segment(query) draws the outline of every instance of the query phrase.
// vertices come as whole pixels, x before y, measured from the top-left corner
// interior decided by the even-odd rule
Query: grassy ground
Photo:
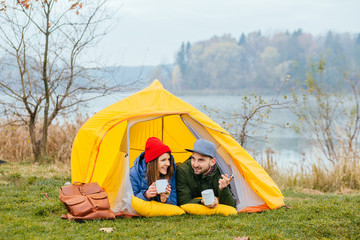
[[[288,190],[283,192],[288,209],[283,208],[276,210],[253,214],[240,214],[231,217],[215,216],[199,216],[185,215],[173,217],[167,217],[103,220],[96,220],[79,223],[60,219],[61,214],[67,212],[58,198],[60,188],[65,182],[70,181],[70,167],[66,165],[40,165],[25,163],[7,163],[0,166],[0,239],[154,239],[232,239],[243,236],[248,236],[252,239],[360,239],[360,193],[355,193],[348,195],[324,194],[314,194]],[[111,227],[116,230],[111,233],[99,232],[100,227]],[[49,196],[50,200],[47,199],[43,192]]]

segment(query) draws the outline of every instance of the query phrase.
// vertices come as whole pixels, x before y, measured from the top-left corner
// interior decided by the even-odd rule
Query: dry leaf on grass
[[[114,229],[112,228],[100,228],[99,231],[101,231],[109,233],[114,231]]]

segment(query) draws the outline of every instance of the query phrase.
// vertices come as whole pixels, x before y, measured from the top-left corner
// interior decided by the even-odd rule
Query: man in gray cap
[[[193,149],[184,149],[192,153],[191,157],[180,165],[177,169],[176,174],[176,183],[178,200],[178,204],[181,205],[189,203],[196,203],[200,204],[204,202],[200,199],[195,199],[201,196],[201,191],[208,189],[213,189],[215,197],[213,204],[206,206],[210,208],[215,208],[219,203],[235,207],[236,201],[232,193],[231,194],[229,183],[233,179],[226,174],[222,176],[216,164],[215,153],[216,155],[216,148],[213,143],[204,139],[198,139],[194,144]]]

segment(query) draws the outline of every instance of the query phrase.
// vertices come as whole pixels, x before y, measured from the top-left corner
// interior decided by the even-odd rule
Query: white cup
[[[168,180],[166,179],[160,179],[156,181],[156,186],[157,192],[158,194],[163,193],[165,192],[168,184]]]
[[[213,189],[206,189],[208,190],[204,190],[201,192],[204,203],[204,205],[210,205],[214,203],[215,199],[214,193]]]

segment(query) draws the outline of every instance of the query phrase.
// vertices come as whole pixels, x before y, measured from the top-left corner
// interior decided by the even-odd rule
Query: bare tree
[[[108,31],[114,19],[115,10],[108,11],[105,4],[106,0],[83,1],[77,0],[64,1],[50,0],[19,0],[17,1],[2,1],[0,8],[0,61],[0,105],[3,116],[11,116],[12,124],[22,124],[28,127],[34,158],[38,159],[47,154],[47,148],[48,128],[57,116],[69,114],[78,110],[80,106],[99,96],[103,96],[116,88],[113,84],[105,81],[94,74],[95,66],[100,66],[84,61],[86,57],[86,50],[95,46]]]
[[[312,146],[321,152],[323,159],[329,161],[334,166],[341,164],[344,160],[350,160],[355,163],[358,162],[358,153],[360,114],[359,107],[359,91],[360,75],[345,64],[337,69],[343,73],[343,78],[338,80],[338,82],[331,84],[323,79],[324,72],[326,69],[326,62],[323,56],[316,62],[309,62],[310,69],[307,73],[307,78],[301,84],[301,88],[293,91],[294,104],[292,107],[293,112],[296,113],[300,121],[300,126],[297,131],[302,130],[302,134],[308,133]]]
[[[243,147],[245,147],[249,139],[256,141],[267,141],[267,135],[272,131],[274,127],[286,127],[288,123],[274,123],[270,121],[270,115],[273,110],[287,109],[289,106],[289,102],[286,102],[286,95],[283,102],[278,99],[279,95],[269,100],[266,100],[261,96],[254,94],[242,96],[238,111],[230,112],[218,109],[209,109],[205,106],[202,107],[212,114],[217,114],[217,118],[221,121],[220,123]],[[258,138],[254,136],[258,134]]]
[[[229,112],[219,109],[208,108],[205,106],[202,107],[211,114],[217,114],[217,118],[221,121],[220,124],[244,147],[245,147],[249,139],[256,141],[260,141],[267,142],[268,134],[276,127],[284,128],[289,127],[289,123],[277,123],[271,122],[270,116],[273,111],[289,109],[291,102],[287,100],[287,96],[285,95],[281,98],[280,96],[287,85],[290,77],[288,74],[283,80],[281,80],[282,83],[274,96],[267,100],[260,95],[253,93],[249,95],[244,95],[239,103],[238,111]]]

